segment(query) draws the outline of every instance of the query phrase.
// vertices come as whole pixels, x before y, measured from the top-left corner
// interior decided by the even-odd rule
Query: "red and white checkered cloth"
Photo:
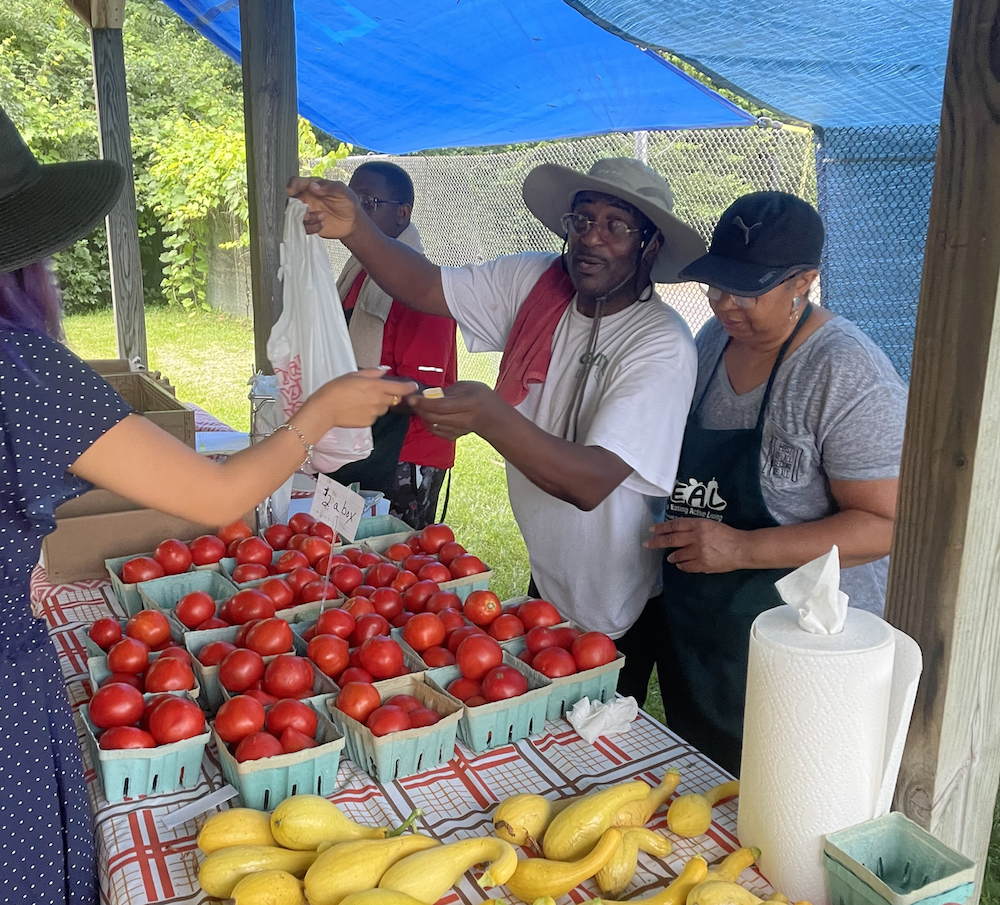
[[[379,784],[342,755],[336,794],[329,796],[353,819],[371,825],[400,824],[416,806],[425,809],[417,828],[445,842],[492,832],[491,811],[498,802],[513,793],[531,791],[553,797],[566,797],[636,778],[657,785],[669,765],[681,769],[681,792],[704,790],[729,778],[718,767],[650,717],[640,714],[628,733],[586,744],[565,721],[546,722],[544,734],[476,756],[459,743],[451,762],[395,783]],[[224,785],[216,750],[211,746],[206,750],[199,784],[190,790],[110,804],[105,799],[77,716],[88,790],[95,817],[101,900],[109,905],[152,905],[156,903],[209,903],[196,881],[200,855],[196,847],[197,833],[207,814],[169,830],[162,822],[162,817]],[[85,631],[96,618],[118,612],[108,582],[90,581],[53,587],[40,567],[33,577],[31,589],[35,615],[46,618],[59,655],[74,712],[91,694],[86,668]],[[630,899],[647,895],[675,877],[692,854],[703,854],[711,865],[739,846],[735,833],[736,800],[717,805],[709,834],[692,839],[673,838],[674,852],[664,860],[640,853],[638,872],[626,894]],[[488,898],[519,902],[502,887],[483,892],[471,871],[438,905],[477,905]],[[740,881],[763,899],[772,889],[755,869],[742,876]],[[592,880],[572,891],[562,902],[582,903],[600,894]],[[648,826],[666,830],[665,808],[659,811]]]

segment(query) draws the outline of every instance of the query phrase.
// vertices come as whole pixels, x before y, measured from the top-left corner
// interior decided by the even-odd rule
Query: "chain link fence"
[[[382,159],[396,163],[408,172],[414,183],[416,200],[413,215],[430,259],[442,265],[462,265],[528,250],[559,250],[560,241],[530,214],[522,201],[521,188],[527,172],[541,163],[553,163],[585,171],[597,160],[606,157],[637,157],[668,178],[676,198],[675,214],[698,230],[707,241],[718,216],[738,195],[758,190],[782,190],[816,203],[816,169],[812,134],[810,130],[766,125],[747,128],[625,133],[512,147],[508,150],[485,153],[431,153],[398,157],[348,157],[325,175],[348,182],[355,168],[367,160]],[[707,301],[695,284],[659,285],[662,298],[682,314],[695,333],[711,315]],[[460,357],[460,378],[494,383],[499,360],[499,353]],[[335,274],[339,272],[349,254],[340,242],[328,242],[328,251]]]

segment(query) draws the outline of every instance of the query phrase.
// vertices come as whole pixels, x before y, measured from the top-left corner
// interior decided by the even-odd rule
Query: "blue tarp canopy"
[[[314,125],[345,142],[378,152],[396,154],[434,148],[487,146],[627,131],[750,125],[754,118],[650,51],[641,49],[602,28],[561,0],[324,0],[295,0],[296,38],[299,112]],[[238,0],[163,0],[169,7],[236,61],[240,59]]]

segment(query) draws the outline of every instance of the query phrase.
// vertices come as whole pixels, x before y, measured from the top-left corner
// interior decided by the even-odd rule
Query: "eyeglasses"
[[[617,218],[611,218],[607,220],[595,220],[579,213],[570,212],[563,215],[560,220],[563,227],[568,233],[572,233],[576,237],[582,237],[599,224],[611,239],[618,241],[624,241],[630,234],[642,232],[641,228],[629,227],[625,221]]]
[[[723,290],[716,287],[704,284],[700,284],[701,289],[707,297],[710,303],[716,304],[721,301],[725,295],[729,295],[736,306],[744,310],[751,310],[756,306],[759,296],[742,296],[728,293]],[[797,270],[786,277],[780,285],[806,272],[805,270]]]
[[[363,209],[369,213],[375,213],[379,205],[384,204],[399,205],[404,203],[390,200],[377,198],[366,194],[358,194],[359,201]]]

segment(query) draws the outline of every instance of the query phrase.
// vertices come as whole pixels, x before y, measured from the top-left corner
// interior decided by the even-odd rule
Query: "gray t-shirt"
[[[813,521],[833,514],[839,509],[830,491],[829,480],[864,481],[898,477],[908,389],[884,354],[865,334],[846,319],[836,316],[819,327],[783,363],[776,376],[764,426],[761,453],[761,484],[764,501],[775,520],[783,525]],[[724,361],[719,360],[728,336],[714,318],[700,331],[696,339],[699,358],[698,381],[693,400],[702,400],[698,412],[698,424],[709,429],[752,428],[756,423],[766,383],[743,395],[737,395],[730,384]],[[884,607],[888,562],[888,558],[842,570],[841,589],[850,596],[852,605],[881,615]],[[718,366],[706,393],[705,388],[717,360]]]

